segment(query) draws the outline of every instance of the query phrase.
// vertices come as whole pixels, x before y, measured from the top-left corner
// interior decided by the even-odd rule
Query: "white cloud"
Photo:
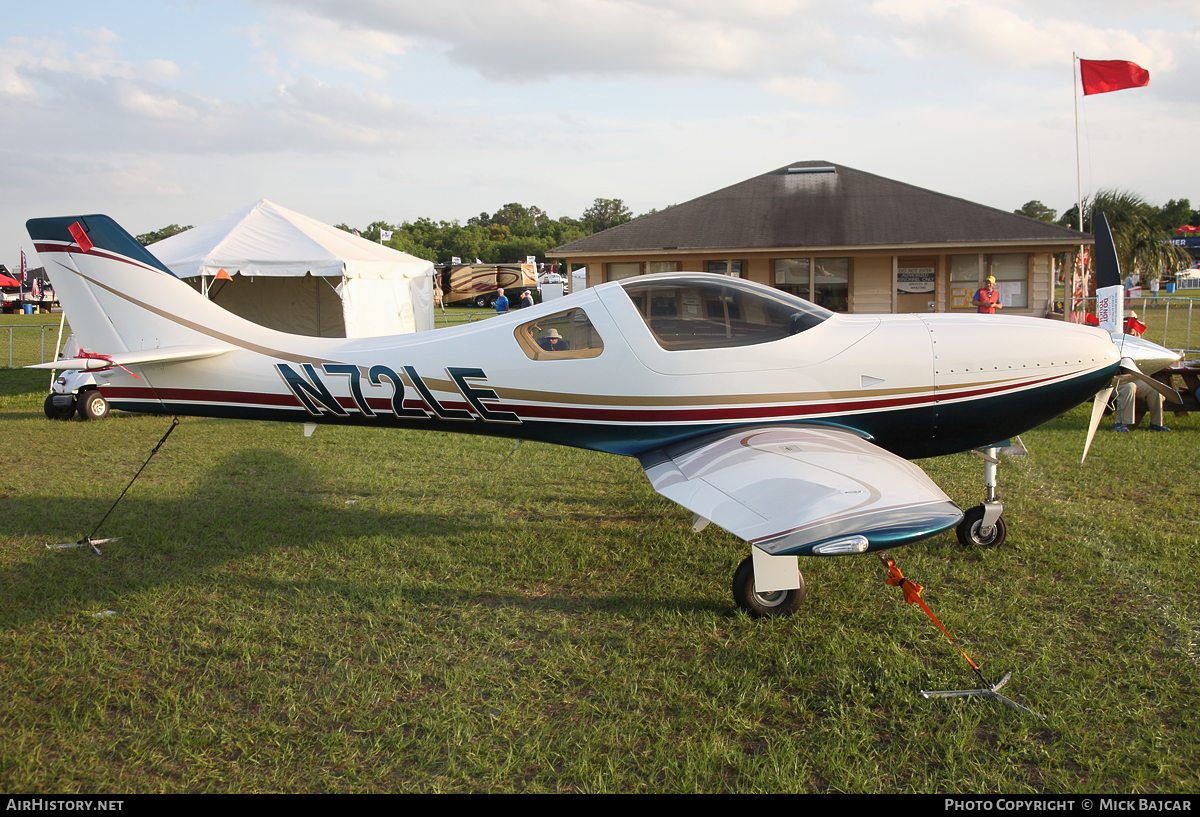
[[[230,34],[248,39],[253,47],[262,50],[258,60],[272,72],[281,61],[321,66],[358,75],[380,81],[397,69],[396,59],[404,54],[413,44],[410,38],[385,31],[345,24],[337,19],[310,14],[290,7],[284,13],[273,14],[269,25],[261,22],[231,30]]]
[[[499,82],[528,82],[560,77],[701,76],[754,78],[772,73],[768,67],[783,57],[797,63],[822,58],[845,60],[828,28],[843,15],[833,6],[796,0],[755,0],[747,3],[628,0],[498,0],[482,3],[465,0],[444,0],[435,4],[414,0],[364,0],[351,4],[322,0],[301,0],[280,5],[290,10],[302,5],[310,14],[363,30],[388,31],[409,41],[442,43],[450,60]]]
[[[763,84],[764,90],[770,93],[787,97],[798,103],[825,106],[847,106],[853,103],[854,98],[846,92],[845,87],[839,82],[817,80],[809,77],[774,77]]]
[[[253,90],[242,101],[228,101],[217,95],[195,93],[178,88],[179,72],[174,61],[162,59],[134,62],[120,58],[120,37],[104,28],[84,33],[93,47],[72,55],[62,42],[43,40],[19,42],[19,48],[0,48],[0,115],[8,122],[24,121],[28,126],[9,130],[7,144],[39,156],[51,151],[75,152],[81,144],[80,122],[85,122],[86,143],[90,151],[166,150],[177,153],[260,153],[284,150],[392,152],[407,149],[457,132],[470,120],[424,115],[378,91],[343,84],[331,85],[305,74],[295,78],[281,70],[276,87]],[[398,37],[364,36],[359,32],[341,42],[382,43],[384,52],[396,53]],[[249,31],[247,36],[270,38],[270,31]],[[341,60],[341,65],[356,66],[355,60]],[[325,22],[308,33],[330,27]]]
[[[1006,3],[986,0],[875,0],[869,11],[891,29],[897,43],[906,55],[914,59],[933,58],[953,54],[977,64],[1025,68],[1069,64],[1070,54],[1075,51],[1085,58],[1105,59],[1121,53],[1121,58],[1143,63],[1153,60],[1154,50],[1135,31],[1104,27],[1094,23],[1101,15],[1090,14],[1056,17],[1044,7],[1032,7],[1020,2]]]

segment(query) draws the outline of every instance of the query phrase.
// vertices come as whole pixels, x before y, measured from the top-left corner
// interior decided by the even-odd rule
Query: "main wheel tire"
[[[107,416],[109,412],[109,406],[107,401],[98,390],[90,389],[82,394],[78,399],[78,414],[82,420],[99,420]]]
[[[997,519],[989,535],[985,537],[981,533],[984,508],[980,505],[972,508],[966,512],[963,519],[956,528],[956,534],[960,544],[966,547],[974,547],[991,548],[1000,546],[1004,543],[1007,533],[1007,526],[1003,516]]]
[[[806,595],[806,585],[802,574],[800,574],[800,587],[795,589],[761,593],[755,593],[753,561],[753,557],[746,557],[740,564],[735,573],[732,588],[734,598],[738,606],[755,618],[771,616],[784,616],[794,614],[802,607]]]
[[[76,410],[74,401],[62,406],[55,404],[54,401],[55,394],[48,395],[44,403],[44,412],[48,419],[55,420],[68,420],[73,416]]]

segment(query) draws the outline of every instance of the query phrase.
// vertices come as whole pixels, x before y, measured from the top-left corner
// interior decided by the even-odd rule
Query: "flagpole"
[[[1083,233],[1083,222],[1080,145],[1079,128],[1078,77],[1077,79],[1078,63],[1077,52],[1073,52],[1072,57],[1073,80],[1072,78],[1074,107],[1077,175],[1077,208],[1079,223],[1079,231]],[[1080,304],[1086,296],[1086,270],[1083,266],[1083,259],[1084,245],[1080,244],[1077,263],[1080,267],[1079,278],[1079,283],[1083,290],[1080,294]],[[1072,323],[1075,316],[1075,303],[1074,299],[1075,277],[1073,273],[1072,278]]]

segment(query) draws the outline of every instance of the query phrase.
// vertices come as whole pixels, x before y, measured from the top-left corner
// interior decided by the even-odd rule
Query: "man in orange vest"
[[[971,304],[977,307],[978,313],[983,314],[994,314],[996,310],[1003,307],[998,290],[995,287],[995,278],[989,275],[986,279],[984,288],[977,290]]]

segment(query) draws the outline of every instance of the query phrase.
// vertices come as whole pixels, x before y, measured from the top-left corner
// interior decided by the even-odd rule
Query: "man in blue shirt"
[[[495,303],[495,306],[497,313],[504,313],[508,311],[509,303],[504,293],[503,287],[498,290],[498,297]]]

